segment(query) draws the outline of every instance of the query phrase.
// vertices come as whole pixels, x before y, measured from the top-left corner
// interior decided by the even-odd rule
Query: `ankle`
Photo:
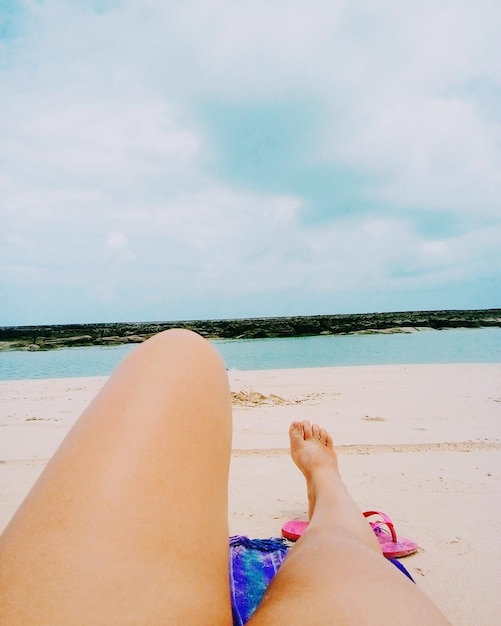
[[[345,489],[344,483],[336,467],[330,466],[323,466],[317,468],[313,471],[305,475],[308,490],[316,493],[327,492],[325,493],[335,492],[340,489]]]
[[[307,491],[309,506],[309,517],[311,518],[315,509],[320,505],[321,510],[330,510],[330,514],[333,515],[349,496],[347,489],[338,472],[325,471],[315,472],[311,479],[307,479]]]

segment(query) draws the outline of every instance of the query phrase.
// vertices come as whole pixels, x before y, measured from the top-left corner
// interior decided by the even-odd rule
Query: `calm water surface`
[[[246,370],[259,369],[280,369],[351,365],[451,363],[501,363],[501,328],[487,328],[482,329],[457,329],[440,331],[426,330],[409,334],[324,336],[293,338],[238,340],[218,340],[213,342],[225,361],[228,369]],[[0,380],[50,378],[108,375],[122,359],[134,346],[124,346],[68,348],[38,352],[20,351],[0,352]]]

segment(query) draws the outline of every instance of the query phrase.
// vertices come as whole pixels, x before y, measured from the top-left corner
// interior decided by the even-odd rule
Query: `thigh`
[[[228,581],[227,481],[231,443],[231,407],[225,368],[212,346],[198,336],[187,331],[168,331],[148,340],[127,357],[75,425],[12,520],[1,539],[0,600],[1,624],[94,624],[231,623]]]

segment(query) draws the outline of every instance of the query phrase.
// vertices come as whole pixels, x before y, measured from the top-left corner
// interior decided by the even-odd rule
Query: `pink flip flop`
[[[362,513],[366,518],[377,514],[381,519],[377,521],[369,523],[377,538],[381,547],[384,556],[392,558],[401,558],[407,556],[416,552],[419,547],[417,543],[409,539],[402,537],[398,538],[396,534],[392,520],[384,513],[376,511],[369,511]],[[386,526],[388,530],[383,529],[382,526]]]
[[[375,534],[380,544],[384,556],[392,558],[401,558],[414,553],[418,550],[418,544],[404,537],[398,538],[395,531],[393,522],[386,514],[376,511],[368,511],[363,513],[364,517],[369,517],[373,515],[378,515],[382,520],[369,523]],[[308,522],[300,520],[291,520],[284,523],[282,527],[282,536],[287,539],[294,542],[298,540],[308,527]],[[389,531],[383,529],[382,526],[386,526]]]
[[[295,520],[291,520],[283,524],[282,529],[282,536],[287,539],[294,542],[297,541],[304,532],[308,525],[308,521]]]

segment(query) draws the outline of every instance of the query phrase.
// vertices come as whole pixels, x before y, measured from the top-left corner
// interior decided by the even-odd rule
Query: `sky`
[[[501,304],[501,8],[500,0],[251,0],[0,0],[0,325],[206,319],[417,310],[500,308]]]

